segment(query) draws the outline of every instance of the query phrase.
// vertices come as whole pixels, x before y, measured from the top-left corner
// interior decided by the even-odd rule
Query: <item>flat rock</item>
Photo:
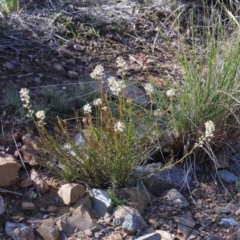
[[[81,206],[85,206],[83,207],[89,212],[93,211],[92,210],[92,205],[91,201],[90,194],[89,192],[86,192],[84,196],[80,198],[74,203],[73,204],[70,208],[70,210],[75,209],[76,209]]]
[[[103,217],[106,213],[111,214],[112,214],[113,207],[112,209],[112,203],[108,193],[106,191],[99,189],[92,189],[91,194],[90,192],[92,205],[97,214],[101,217]]]
[[[21,182],[20,187],[23,188],[27,188],[33,185],[33,182],[31,178],[29,178]]]
[[[0,187],[6,187],[14,184],[16,180],[18,170],[20,169],[20,164],[10,155],[6,154],[6,157],[0,157]]]
[[[135,240],[161,240],[161,238],[160,234],[155,232],[156,233],[151,233],[140,237]]]
[[[33,186],[36,191],[42,194],[43,194],[49,190],[49,187],[46,181],[33,169],[32,168],[31,174],[31,178],[33,182]]]
[[[59,72],[65,72],[65,70],[62,64],[60,63],[53,63],[53,69]]]
[[[143,214],[145,209],[153,197],[152,194],[143,189],[136,188],[132,187],[134,188],[122,188],[116,189],[116,195],[119,199],[124,200],[129,204],[127,205],[138,210],[140,214]]]
[[[60,233],[57,226],[55,224],[51,223],[42,223],[36,230],[37,233],[45,240],[53,240],[57,239],[56,240],[60,238]]]
[[[113,234],[112,234],[108,236],[108,240],[122,240],[121,234],[119,233],[115,233]]]
[[[22,223],[18,223],[6,222],[5,225],[5,233],[14,240],[34,240],[35,238],[33,232],[26,224]]]
[[[196,223],[192,218],[188,219],[184,217],[176,217],[175,219],[178,223],[178,232],[183,234],[183,235],[187,236],[191,233],[193,229],[196,224]]]
[[[171,203],[174,207],[175,205],[179,208],[181,208],[188,207],[189,205],[188,201],[175,189],[170,189],[172,190],[169,190],[163,193],[162,198],[167,199],[167,201]]]
[[[79,77],[79,74],[77,72],[73,71],[68,71],[67,74],[68,77],[71,78],[75,78],[75,79]]]
[[[232,173],[225,169],[221,170],[220,171],[219,169],[218,174],[220,177],[220,178],[229,183],[235,183],[237,180],[238,179],[236,175]]]
[[[60,47],[57,51],[61,56],[69,58],[73,57],[75,54],[69,50],[63,47]]]
[[[174,166],[169,169],[163,171],[159,170],[156,169],[161,168],[159,169],[163,168],[163,167],[161,163],[154,163],[143,166],[139,166],[134,169],[134,174],[136,178],[140,179],[150,192],[157,196],[159,189],[173,188],[171,187],[177,188],[181,188],[181,187],[185,188],[190,184],[192,180],[192,176],[188,174],[186,177],[186,173],[183,170],[176,166]]]
[[[65,184],[61,186],[58,192],[59,197],[63,200],[64,204],[68,205],[73,203],[77,201],[80,198],[84,196],[86,191],[84,186],[79,184],[73,183],[68,183],[70,184]]]
[[[4,200],[2,196],[0,196],[0,215],[4,213],[5,209],[5,205]]]
[[[224,213],[232,213],[232,214],[236,213],[237,209],[238,211],[238,206],[236,204],[232,203],[228,203],[226,206],[221,209],[221,212]]]
[[[35,208],[35,207],[34,203],[28,202],[22,202],[21,205],[21,209],[24,210],[34,210]]]
[[[155,232],[160,234],[161,238],[161,240],[174,240],[175,236],[174,234],[171,234],[166,231],[160,230],[156,230]]]
[[[81,207],[79,207],[77,213],[71,217],[70,217],[67,219],[62,219],[58,221],[57,220],[57,225],[60,231],[62,231],[66,234],[73,234],[74,232],[88,230],[86,229],[91,229],[94,225],[93,226],[93,222],[88,212],[86,211]]]
[[[40,157],[33,148],[30,147],[26,145],[23,145],[20,150],[22,155],[23,160],[33,167],[36,167],[40,165]]]

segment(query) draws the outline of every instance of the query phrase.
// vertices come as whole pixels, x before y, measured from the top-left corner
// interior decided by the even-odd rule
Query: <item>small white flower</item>
[[[29,94],[29,90],[25,88],[22,88],[20,91],[21,102],[22,101],[26,103],[24,106],[25,107],[27,107],[28,103],[29,105],[30,98]]]
[[[100,80],[103,79],[104,75],[104,69],[101,65],[97,65],[94,70],[90,75],[92,78]]]
[[[102,101],[99,97],[97,100],[96,98],[93,102],[93,105],[96,106],[98,106],[102,104]]]
[[[153,116],[160,117],[161,117],[162,114],[160,109],[156,109],[158,110],[155,110],[153,114],[155,115]]]
[[[167,90],[166,93],[167,97],[171,98],[175,96],[176,92],[175,89],[169,89],[171,90]]]
[[[102,106],[102,110],[106,111],[107,110],[107,106],[104,106],[103,108]]]
[[[39,111],[35,114],[38,119],[39,119],[38,124],[40,126],[44,125],[46,123],[44,122],[45,116],[45,112],[42,110]],[[34,112],[30,113],[33,114],[33,113]]]
[[[214,130],[215,132],[215,126],[213,122],[211,121],[207,121],[205,124],[205,129],[206,127],[205,133],[205,137],[212,137],[213,135]]]
[[[85,106],[84,104],[83,111],[84,109],[84,114],[87,114],[92,112],[91,107],[91,105],[90,104],[86,104]]]
[[[117,132],[123,132],[124,131],[126,127],[124,122],[119,121],[115,124],[114,129],[114,131]]]
[[[124,68],[126,64],[126,63],[123,58],[124,57],[119,56],[121,57],[118,57],[116,61],[118,69],[119,68]]]
[[[154,93],[154,89],[152,84],[150,83],[146,83],[145,85],[144,83],[144,88],[148,95],[150,95]]]
[[[39,110],[36,114],[36,117],[40,120],[44,120],[45,118],[45,113],[42,109],[40,112]]]
[[[126,86],[122,80],[118,81],[113,77],[109,77],[108,80],[108,85],[110,89],[113,93],[114,95],[119,96],[120,94]]]

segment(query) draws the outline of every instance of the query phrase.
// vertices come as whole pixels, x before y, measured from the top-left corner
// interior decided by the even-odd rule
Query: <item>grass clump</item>
[[[204,130],[204,124],[209,120],[213,121],[215,126],[215,133],[210,142],[206,141],[200,147],[194,150],[193,154],[189,155],[189,159],[195,162],[200,163],[210,158],[215,161],[216,159],[215,154],[224,153],[229,156],[238,147],[239,137],[239,108],[236,100],[239,99],[239,86],[240,81],[239,71],[240,57],[239,53],[240,49],[240,34],[232,35],[231,39],[226,37],[226,31],[219,27],[207,31],[200,47],[194,44],[184,52],[181,48],[178,56],[182,69],[184,81],[177,83],[176,92],[174,98],[169,120],[167,127],[170,131],[167,139],[165,139],[172,152],[172,156],[176,161],[187,154],[192,150],[203,134]],[[194,41],[194,27],[193,30],[192,38]],[[217,38],[215,32],[218,31]]]

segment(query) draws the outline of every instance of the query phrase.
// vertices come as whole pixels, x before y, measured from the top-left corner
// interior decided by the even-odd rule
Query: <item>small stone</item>
[[[5,233],[14,240],[34,240],[35,238],[33,232],[27,225],[22,223],[18,223],[6,222],[5,227]]]
[[[33,185],[33,183],[32,179],[29,178],[21,182],[20,187],[23,188],[27,188]]]
[[[53,63],[53,69],[59,72],[65,72],[65,70],[62,65],[63,64],[57,63]]]
[[[161,238],[161,240],[173,240],[175,236],[173,235],[175,234],[171,234],[165,231],[161,230],[157,230],[154,232],[160,234]]]
[[[72,183],[68,184],[65,184],[61,186],[58,192],[59,197],[63,200],[64,204],[68,205],[77,201],[77,200],[85,195],[85,187],[83,185]]]
[[[69,66],[74,66],[76,64],[76,60],[74,59],[70,59],[66,61],[66,64],[71,65]]]
[[[85,49],[85,47],[78,44],[75,44],[73,47],[74,50],[77,51],[81,51]]]
[[[123,230],[127,233],[129,234],[133,234],[136,233],[137,229],[137,221],[136,214],[134,210],[131,210],[125,217],[124,221],[122,225]]]
[[[57,225],[60,231],[62,231],[66,234],[72,234],[77,231],[83,231],[87,229],[91,229],[92,231],[93,223],[91,217],[88,212],[84,210],[84,207],[80,207],[75,211],[76,213],[76,214],[66,219],[61,219],[57,221]]]
[[[108,236],[108,240],[122,240],[122,237],[120,233],[115,233],[113,234],[112,234]]]
[[[226,226],[230,226],[239,227],[240,225],[238,221],[237,221],[233,218],[222,218],[220,222],[220,224]]]
[[[79,74],[77,72],[73,71],[69,71],[68,70],[67,75],[69,78],[74,78],[75,79],[79,77]]]
[[[225,239],[228,240],[238,240],[239,239],[237,235],[233,234],[231,234]]]
[[[93,235],[92,231],[90,229],[86,229],[85,231],[84,229],[84,234],[89,237],[92,237]]]
[[[219,174],[220,178],[229,183],[234,183],[236,182],[238,178],[232,173],[225,169],[223,170],[218,171],[218,176]]]
[[[149,223],[151,227],[155,230],[159,227],[160,224],[154,219],[149,219]]]
[[[46,213],[47,211],[47,209],[43,207],[42,207],[38,210],[41,212]]]
[[[189,204],[185,198],[175,189],[170,189],[172,190],[169,190],[163,193],[162,197],[166,199],[175,206],[175,205],[180,208],[188,207],[189,205]]]
[[[94,209],[100,217],[102,217],[107,213],[111,214],[112,212],[112,203],[108,193],[106,191],[99,189],[92,189],[91,194],[92,194],[91,197],[92,205]]]
[[[31,178],[33,182],[33,186],[36,191],[42,194],[43,194],[49,190],[49,187],[45,180],[43,179],[42,178],[34,169],[32,169],[31,174]]]
[[[16,66],[16,62],[14,61],[10,61],[12,62],[6,62],[3,64],[1,65],[7,69],[11,70],[15,68]]]
[[[228,203],[225,207],[221,209],[221,212],[224,213],[232,213],[232,214],[236,213],[236,212],[238,209],[237,205],[233,203]]]
[[[40,227],[37,228],[36,232],[45,240],[52,240],[59,239],[60,235],[60,233],[57,226],[55,224],[51,223],[42,223]]]
[[[217,235],[213,235],[210,239],[211,240],[223,240],[223,239],[220,235],[216,234]]]
[[[41,79],[38,77],[34,77],[34,82],[37,83],[41,83]]]
[[[194,189],[192,192],[193,197],[196,199],[200,199],[202,196],[201,192],[197,189]]]
[[[58,208],[57,206],[50,206],[52,205],[48,206],[48,207],[46,211],[50,213],[54,213],[57,212]]]
[[[120,226],[122,223],[121,219],[119,218],[113,218],[113,224],[117,226]]]
[[[94,232],[94,237],[98,239],[99,237],[100,239],[100,235],[97,231],[95,234]]]
[[[0,187],[6,187],[14,184],[16,180],[18,169],[19,171],[20,165],[11,155],[6,154],[6,157],[0,157]]]
[[[151,227],[146,230],[146,234],[154,233],[154,229]]]
[[[57,51],[58,53],[64,57],[70,57],[68,58],[73,57],[74,53],[72,53],[72,52],[68,50],[63,47],[60,47]]]
[[[0,196],[0,215],[4,213],[5,209],[4,198],[3,200],[2,196]]]
[[[161,240],[161,237],[159,233],[151,233],[146,235],[145,235],[136,239],[137,240]]]
[[[34,203],[28,202],[22,202],[21,205],[22,210],[34,210],[35,208],[35,207]]]
[[[40,155],[38,154],[37,153],[34,149],[29,146],[25,145],[23,145],[20,150],[22,155],[23,160],[32,166],[35,167],[40,165],[39,161],[40,159]]]

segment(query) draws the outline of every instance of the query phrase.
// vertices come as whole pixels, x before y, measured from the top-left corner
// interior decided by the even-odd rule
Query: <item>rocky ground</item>
[[[162,163],[154,163],[136,168],[135,176],[145,175],[141,180],[131,183],[126,188],[116,189],[116,199],[111,201],[108,193],[99,189],[92,189],[82,184],[68,183],[52,174],[46,169],[40,166],[36,143],[32,139],[36,134],[30,123],[22,117],[22,108],[18,91],[23,87],[29,88],[34,109],[45,109],[50,123],[58,113],[63,119],[73,115],[72,108],[80,108],[96,90],[96,83],[88,75],[98,63],[105,67],[107,75],[119,76],[114,62],[119,55],[127,61],[126,75],[128,83],[128,91],[138,104],[147,104],[148,98],[139,83],[151,80],[164,90],[167,85],[182,80],[181,71],[176,58],[175,50],[185,51],[192,43],[188,28],[188,19],[190,10],[199,10],[194,1],[182,3],[181,27],[174,25],[173,2],[152,0],[143,4],[136,1],[98,1],[97,5],[94,1],[79,1],[63,2],[55,8],[47,1],[38,5],[28,4],[21,11],[8,15],[0,14],[0,91],[1,125],[2,133],[0,137],[0,239],[30,240],[35,239],[109,239],[113,240],[130,239],[226,239],[231,240],[240,238],[239,197],[239,168],[234,162],[223,156],[218,156],[218,166],[200,165],[193,171],[186,172],[177,166],[164,172],[152,173],[152,169],[158,167]],[[196,49],[201,41],[196,31]],[[198,24],[201,20],[199,11],[196,17]]]

